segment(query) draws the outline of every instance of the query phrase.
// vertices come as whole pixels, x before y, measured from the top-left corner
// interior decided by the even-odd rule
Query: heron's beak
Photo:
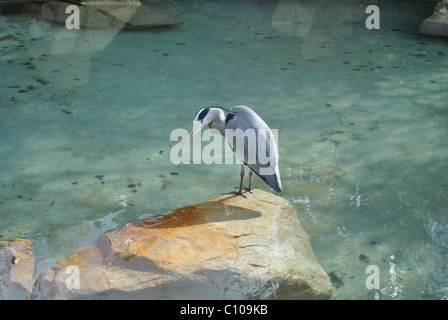
[[[189,135],[185,141],[184,140],[183,146],[188,143],[191,138],[202,129],[202,121],[194,121],[192,130],[191,130]]]

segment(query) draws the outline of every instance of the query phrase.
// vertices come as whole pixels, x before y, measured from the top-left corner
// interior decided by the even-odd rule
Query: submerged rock
[[[309,240],[299,221],[294,207],[284,199],[264,191],[254,190],[253,194],[245,193],[246,198],[229,194],[200,204],[184,207],[167,214],[159,215],[128,224],[118,229],[106,233],[95,242],[82,248],[43,271],[37,280],[32,295],[31,299],[254,299],[329,299],[332,293],[332,287],[329,277],[315,259]],[[65,271],[69,269],[79,269],[78,290],[66,282],[71,275]]]
[[[33,286],[34,258],[32,250],[32,244],[30,241],[15,238],[11,239],[0,239],[0,300],[24,300],[29,299]]]

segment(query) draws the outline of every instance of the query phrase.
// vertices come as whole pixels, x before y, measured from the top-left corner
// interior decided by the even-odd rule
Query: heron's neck
[[[221,135],[225,136],[226,122],[226,118],[223,111],[221,109],[217,117],[211,124],[211,129],[214,129],[218,131]]]

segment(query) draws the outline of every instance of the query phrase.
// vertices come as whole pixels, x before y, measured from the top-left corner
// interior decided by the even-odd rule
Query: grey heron
[[[271,130],[261,117],[256,114],[251,108],[244,106],[234,106],[230,110],[220,107],[208,107],[200,109],[196,114],[193,123],[193,127],[188,138],[185,143],[194,135],[199,132],[206,124],[214,133],[218,133],[225,136],[231,148],[236,154],[241,163],[241,177],[238,195],[242,195],[244,177],[245,175],[244,164],[250,168],[249,179],[249,187],[246,189],[250,192],[252,185],[252,177],[254,172],[266,183],[277,192],[282,192],[282,187],[278,164],[278,151],[274,136]],[[225,116],[224,110],[229,113]]]

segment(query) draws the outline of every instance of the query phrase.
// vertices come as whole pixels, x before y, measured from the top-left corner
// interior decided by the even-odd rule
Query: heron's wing
[[[253,111],[250,108],[242,106],[232,107],[227,123],[226,129],[231,130],[226,133],[227,140],[230,146],[235,152],[238,158],[276,191],[281,191],[281,183],[278,168],[278,151],[274,136],[271,130],[263,120]]]

